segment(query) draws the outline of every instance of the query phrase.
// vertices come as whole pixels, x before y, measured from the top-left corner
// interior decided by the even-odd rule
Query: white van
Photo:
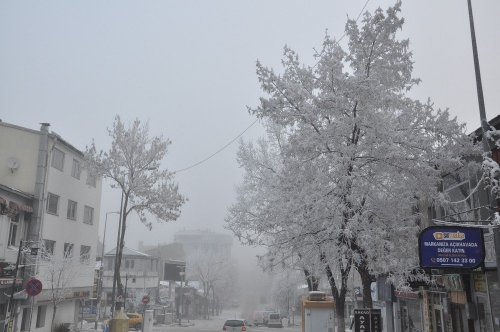
[[[279,313],[270,313],[268,316],[267,326],[270,327],[275,327],[282,328],[283,326],[281,319],[281,317]]]

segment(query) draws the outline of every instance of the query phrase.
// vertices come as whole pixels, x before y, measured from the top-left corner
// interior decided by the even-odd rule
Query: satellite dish
[[[13,157],[12,157],[7,160],[7,165],[9,169],[10,169],[12,173],[19,168],[20,164],[18,159]]]

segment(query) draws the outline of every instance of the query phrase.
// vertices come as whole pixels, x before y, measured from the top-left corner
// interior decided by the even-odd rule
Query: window
[[[56,241],[45,239],[44,240],[45,253],[47,254],[54,255]]]
[[[15,218],[11,219],[10,224],[8,241],[8,245],[11,246],[16,246],[17,237],[18,233],[19,224],[19,220],[18,216]]]
[[[71,176],[77,179],[80,179],[81,169],[79,160],[73,159],[72,169]]]
[[[86,184],[92,186],[92,187],[96,187],[97,178],[89,173],[87,173],[87,177]]]
[[[22,315],[21,327],[21,331],[27,331],[29,330],[29,326],[30,312],[30,308],[23,308]]]
[[[108,269],[110,270],[114,269],[114,259],[110,259],[109,261],[108,259]]]
[[[73,256],[73,250],[74,244],[72,243],[65,243],[64,246],[64,256],[65,258],[69,258]]]
[[[81,245],[80,250],[80,262],[83,263],[89,263],[90,261],[90,253],[91,247],[89,246]]]
[[[134,267],[134,260],[126,260],[125,263],[125,268],[128,269],[128,268],[133,269]]]
[[[83,221],[84,223],[92,225],[93,223],[93,218],[94,210],[92,207],[86,206],[84,208],[84,217]]]
[[[52,167],[53,167],[61,171],[63,171],[64,167],[64,161],[65,153],[60,150],[56,148],[53,149],[52,160]]]
[[[46,306],[38,306],[37,313],[36,324],[36,328],[39,328],[44,327],[45,323],[46,310]]]
[[[68,200],[67,213],[67,219],[76,220],[77,206],[77,202],[70,200]]]
[[[48,193],[47,202],[47,213],[48,213],[56,215],[58,214],[58,208],[59,196],[51,193]]]

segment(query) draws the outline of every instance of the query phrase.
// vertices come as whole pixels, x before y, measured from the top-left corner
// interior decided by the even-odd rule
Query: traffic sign
[[[26,283],[25,288],[26,293],[30,296],[35,296],[39,294],[42,290],[43,289],[42,284],[42,282],[38,279],[34,278],[30,278]]]
[[[150,297],[148,295],[144,295],[146,296],[143,296],[142,301],[143,304],[148,304],[150,301]]]

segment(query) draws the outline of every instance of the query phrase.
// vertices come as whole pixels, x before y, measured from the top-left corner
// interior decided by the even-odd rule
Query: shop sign
[[[405,299],[418,300],[419,296],[418,292],[415,292],[395,291],[395,296],[398,298]]]
[[[485,293],[487,292],[487,288],[486,281],[484,275],[485,274],[474,274],[473,276],[474,286],[474,290],[477,292],[481,292]]]
[[[419,236],[419,250],[420,266],[425,269],[473,269],[477,268],[483,264],[485,256],[485,249],[482,229],[469,227],[451,226],[432,226],[423,230]]]
[[[354,332],[382,332],[382,324],[381,309],[354,309]]]
[[[0,286],[4,286],[6,285],[11,286],[13,284],[14,278],[0,278]],[[16,279],[16,285],[19,285],[23,283],[22,279]]]

